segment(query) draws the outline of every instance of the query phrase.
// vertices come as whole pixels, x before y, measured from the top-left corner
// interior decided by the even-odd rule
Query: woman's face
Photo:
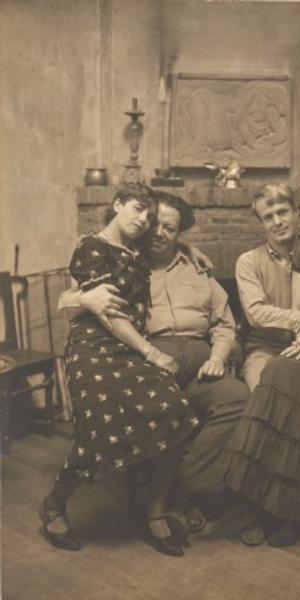
[[[154,203],[146,204],[140,200],[133,198],[122,204],[120,200],[116,199],[113,206],[116,213],[115,217],[122,235],[130,240],[134,240],[138,238],[146,231],[147,231],[156,214],[156,208]]]

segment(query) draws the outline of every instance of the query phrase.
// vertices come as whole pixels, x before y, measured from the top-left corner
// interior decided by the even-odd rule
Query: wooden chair
[[[236,323],[236,339],[231,353],[229,359],[229,369],[231,374],[240,378],[243,364],[245,359],[244,354],[244,341],[248,331],[249,327],[244,314],[242,306],[240,302],[236,279],[234,277],[230,278],[222,278],[218,279],[218,283],[224,288],[228,296],[228,302]]]
[[[17,398],[19,403],[35,390],[45,390],[45,407],[33,411],[33,418],[37,419],[43,432],[48,436],[53,434],[54,426],[53,379],[55,364],[55,358],[53,354],[37,351],[25,348],[24,321],[22,308],[25,302],[28,285],[26,277],[16,275],[12,275],[8,272],[0,272],[0,296],[4,321],[4,338],[0,343],[0,351],[5,358],[12,360],[14,365],[10,371],[9,386],[6,379],[6,392],[1,395],[2,404],[2,438],[4,442],[4,451],[8,451],[11,434],[14,424],[11,417],[11,411],[12,405]],[[43,377],[43,382],[30,385],[28,377],[42,373]]]

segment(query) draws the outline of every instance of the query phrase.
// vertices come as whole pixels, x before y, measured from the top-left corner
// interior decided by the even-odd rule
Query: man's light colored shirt
[[[235,336],[235,323],[230,309],[228,305],[228,298],[226,293],[223,289],[212,277],[208,277],[206,273],[198,273],[192,262],[179,250],[172,262],[165,270],[152,270],[150,280],[150,294],[152,302],[147,321],[147,329],[152,336],[156,335],[163,336],[169,335],[197,337],[202,338],[208,336],[213,347],[211,353],[225,360],[230,352]],[[67,309],[69,317],[72,307],[77,315],[80,304],[78,298],[78,288],[70,288],[61,295],[59,302],[59,309]]]
[[[258,327],[265,327],[287,329],[297,333],[300,328],[300,273],[292,269],[291,255],[288,260],[284,260],[270,248],[267,243],[241,255],[237,261],[236,270],[236,276],[242,307],[251,326]]]
[[[150,281],[150,294],[152,303],[149,317],[147,321],[147,330],[151,335],[167,336],[165,335],[188,336],[203,338],[208,334],[213,348],[212,353],[226,359],[235,337],[235,326],[233,317],[229,307],[227,294],[214,278],[208,277],[206,273],[197,273],[196,268],[182,252],[178,251],[174,259],[166,269],[152,270]]]

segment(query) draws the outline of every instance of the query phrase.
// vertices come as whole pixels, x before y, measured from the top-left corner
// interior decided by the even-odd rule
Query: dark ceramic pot
[[[86,186],[106,186],[107,184],[107,169],[105,168],[86,168],[86,173],[84,178],[84,182]]]

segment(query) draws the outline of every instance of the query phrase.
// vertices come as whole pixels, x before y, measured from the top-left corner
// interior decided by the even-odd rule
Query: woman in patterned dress
[[[109,211],[106,228],[100,233],[88,235],[81,239],[71,261],[70,270],[83,292],[105,283],[116,285],[120,294],[128,303],[127,308],[128,318],[112,318],[109,328],[87,311],[73,319],[66,349],[67,376],[74,409],[74,446],[51,491],[40,507],[40,514],[47,539],[54,545],[73,550],[79,549],[80,545],[69,525],[65,511],[67,499],[83,478],[89,478],[104,458],[118,470],[151,460],[152,478],[146,511],[149,542],[160,551],[177,557],[183,554],[182,547],[171,533],[164,515],[167,498],[183,443],[199,425],[197,417],[172,377],[176,373],[177,365],[172,357],[155,349],[146,338],[144,328],[149,297],[149,270],[137,241],[154,221],[156,208],[150,189],[143,186],[131,186],[118,192]]]

